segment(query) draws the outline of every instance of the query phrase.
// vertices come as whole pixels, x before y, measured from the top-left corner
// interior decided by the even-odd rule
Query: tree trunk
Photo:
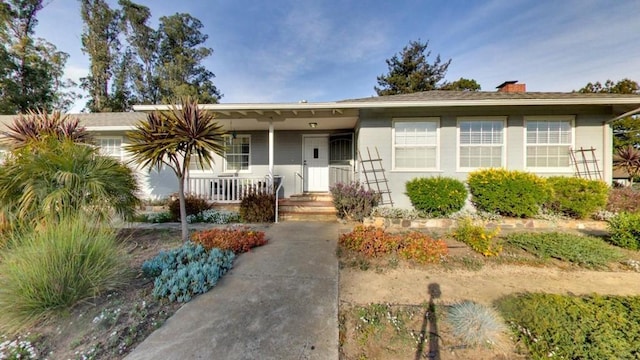
[[[187,222],[185,193],[184,192],[184,188],[185,176],[180,176],[182,177],[178,177],[179,183],[179,189],[178,193],[179,197],[180,213],[181,227],[182,237],[182,241],[186,243],[189,239],[188,225]]]

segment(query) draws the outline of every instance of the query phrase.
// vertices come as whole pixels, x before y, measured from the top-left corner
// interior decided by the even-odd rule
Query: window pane
[[[406,122],[396,121],[394,124],[395,168],[408,169],[423,169],[436,167],[437,147],[437,131],[438,125],[437,121],[416,121]]]
[[[504,136],[504,123],[501,121],[478,120],[476,121],[459,121],[460,141],[460,155],[459,162],[461,168],[490,167],[502,167],[502,160]]]
[[[536,121],[527,121],[527,144],[534,144],[538,146],[526,146],[527,156],[527,167],[548,167],[553,168],[570,166],[570,157],[569,153],[572,141],[571,136],[571,122],[568,120],[538,120]]]
[[[226,137],[225,142],[226,146],[225,159],[225,169],[232,171],[248,170],[250,163],[250,136],[244,135],[239,135],[235,138],[231,137]]]

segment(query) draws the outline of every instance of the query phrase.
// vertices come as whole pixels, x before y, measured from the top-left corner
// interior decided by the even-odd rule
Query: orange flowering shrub
[[[339,244],[345,248],[350,250],[359,252],[368,257],[378,257],[386,254],[397,253],[404,258],[414,260],[421,263],[437,262],[448,253],[448,249],[444,241],[433,239],[427,235],[419,232],[412,232],[401,234],[391,234],[386,232],[382,229],[369,226],[358,225],[350,233],[342,234],[339,239]]]
[[[423,264],[430,263],[436,263],[442,260],[442,258],[448,254],[448,248],[446,244],[443,240],[436,240],[430,237],[429,235],[418,232],[410,232],[403,237],[402,245],[397,252],[403,257]]]
[[[191,240],[196,244],[202,245],[205,249],[209,250],[213,248],[218,248],[222,250],[230,250],[237,254],[247,252],[254,247],[261,246],[267,243],[264,232],[251,230],[248,228],[238,228],[232,229],[216,228],[197,232],[192,235]]]

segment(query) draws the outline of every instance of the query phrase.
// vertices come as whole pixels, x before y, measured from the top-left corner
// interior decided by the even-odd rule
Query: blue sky
[[[214,82],[224,95],[221,103],[327,101],[373,96],[377,76],[387,72],[385,61],[414,39],[428,40],[432,59],[439,53],[443,60],[452,59],[446,79],[451,81],[462,77],[476,79],[485,91],[491,91],[504,80],[517,80],[527,84],[527,91],[569,91],[580,88],[590,81],[619,80],[626,77],[640,82],[640,0],[490,0],[486,1],[456,0],[344,0],[340,1],[274,0],[222,0],[210,1],[196,0],[168,1],[138,0],[151,9],[156,26],[158,17],[186,11],[201,20],[214,53],[204,64],[217,75]],[[88,58],[81,52],[80,36],[82,29],[78,0],[53,0],[40,12],[37,34],[71,55],[67,65],[67,75],[75,80],[88,73]],[[72,110],[77,111],[83,107],[79,105]]]

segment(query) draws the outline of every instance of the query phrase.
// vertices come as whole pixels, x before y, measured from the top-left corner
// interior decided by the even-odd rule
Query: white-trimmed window
[[[567,169],[571,166],[570,151],[573,145],[573,128],[574,116],[531,116],[525,117],[526,127],[526,167],[530,168],[547,169],[552,170]]]
[[[458,168],[463,170],[479,168],[502,167],[505,165],[505,129],[506,117],[475,117],[473,118],[458,118]]]
[[[123,137],[97,137],[97,140],[99,147],[101,155],[110,156],[122,161],[124,153],[122,145],[123,145]]]
[[[393,124],[393,170],[437,170],[439,167],[439,118],[435,117],[430,117],[426,118],[404,118],[394,119]]]
[[[227,172],[250,172],[251,148],[251,139],[250,135],[237,135],[235,136],[225,136],[225,143],[226,149],[225,153],[224,170]]]

